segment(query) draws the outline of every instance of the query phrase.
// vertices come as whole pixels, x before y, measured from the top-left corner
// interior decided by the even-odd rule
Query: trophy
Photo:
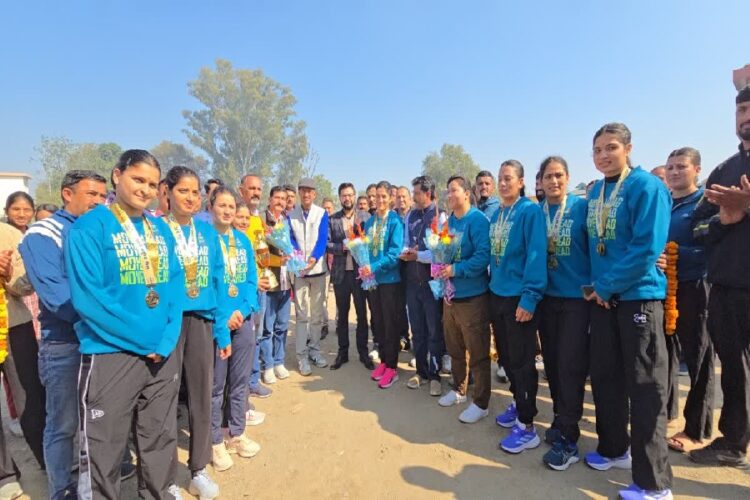
[[[256,244],[255,248],[256,260],[261,270],[261,277],[268,278],[270,288],[273,289],[279,286],[279,284],[273,272],[269,269],[271,254],[268,246],[263,235],[262,231],[256,231]]]

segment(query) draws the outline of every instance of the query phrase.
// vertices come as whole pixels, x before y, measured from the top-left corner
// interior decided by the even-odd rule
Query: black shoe
[[[329,330],[328,325],[324,325],[321,330],[321,340],[323,340],[328,336],[329,332]]]
[[[130,478],[134,476],[136,471],[136,466],[129,462],[122,462],[120,469],[120,479],[125,480]]]
[[[726,449],[718,440],[714,440],[711,444],[703,448],[694,450],[688,453],[688,457],[694,462],[699,464],[713,466],[728,466],[743,469],[749,469],[750,465],[744,452]]]
[[[336,358],[335,361],[330,367],[331,370],[337,370],[344,364],[348,362],[348,355],[341,353],[339,353]]]
[[[364,358],[360,358],[360,360],[363,364],[366,369],[371,371],[375,369],[375,366],[373,361],[368,357],[362,357]]]

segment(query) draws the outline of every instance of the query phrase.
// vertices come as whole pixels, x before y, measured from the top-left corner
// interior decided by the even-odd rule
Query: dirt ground
[[[273,384],[274,396],[263,400],[253,399],[258,409],[268,414],[263,425],[247,428],[247,435],[261,444],[263,450],[253,459],[235,458],[234,468],[220,473],[209,470],[221,487],[221,498],[234,499],[362,498],[457,499],[509,498],[616,498],[618,489],[631,483],[630,471],[596,472],[580,462],[564,472],[551,471],[540,461],[548,445],[513,456],[498,449],[498,442],[508,431],[495,425],[493,416],[503,410],[510,400],[508,385],[494,381],[489,417],[471,426],[457,421],[462,407],[440,408],[426,386],[414,391],[405,386],[414,370],[407,365],[412,355],[403,351],[400,356],[400,380],[388,390],[379,390],[357,358],[352,337],[351,361],[338,371],[315,368],[311,377],[299,376],[294,361],[293,336],[289,336],[287,357],[291,378]],[[675,478],[673,492],[677,498],[701,498],[750,499],[750,473],[734,469],[698,467],[678,453],[669,453]],[[46,499],[46,480],[23,441],[7,433],[7,408],[3,408],[4,425],[13,455],[22,471],[22,484],[30,499]],[[579,446],[582,454],[596,447],[593,403],[588,385]],[[538,428],[541,435],[551,421],[552,406],[546,381],[540,376]],[[331,321],[331,334],[323,341],[323,351],[332,363],[338,346]],[[137,498],[134,478],[123,483],[122,498]],[[193,498],[186,491],[190,479],[186,468],[182,468],[178,480],[186,499]],[[184,464],[187,460],[187,433],[181,431],[179,457]],[[680,377],[682,403],[689,387],[688,377]],[[670,425],[669,434],[681,428],[681,420]],[[328,303],[332,319],[335,315],[332,292]],[[184,430],[187,423],[183,416],[181,422]],[[449,380],[444,376],[444,389]]]

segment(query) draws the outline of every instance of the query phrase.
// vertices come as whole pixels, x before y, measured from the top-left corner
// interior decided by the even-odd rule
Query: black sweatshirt
[[[693,234],[696,241],[706,244],[707,255],[707,278],[710,283],[735,288],[750,290],[750,212],[738,223],[727,225],[722,224],[719,219],[719,207],[709,202],[704,197],[699,203],[693,215]],[[741,143],[738,152],[711,171],[705,187],[710,189],[712,185],[717,184],[728,187],[733,186],[741,187],[741,176],[746,174],[750,180],[750,150],[744,150]]]

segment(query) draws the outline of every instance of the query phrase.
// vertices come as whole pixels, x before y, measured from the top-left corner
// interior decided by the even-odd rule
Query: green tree
[[[65,173],[72,169],[92,170],[109,179],[112,169],[122,152],[122,148],[114,143],[92,143],[76,144],[64,137],[43,137],[36,150],[41,168],[40,179],[35,190],[35,202],[60,204],[60,186]]]
[[[188,124],[185,132],[191,143],[205,152],[211,162],[214,174],[230,185],[237,185],[242,176],[249,173],[258,174],[268,185],[278,171],[297,165],[307,155],[308,147],[304,121],[296,119],[295,105],[296,99],[289,88],[265,75],[262,70],[235,69],[229,61],[217,58],[215,69],[207,67],[202,68],[198,78],[188,83],[189,93],[200,102],[202,108],[194,111],[186,110],[182,112]]]
[[[68,139],[64,137],[52,137],[42,136],[40,143],[35,149],[37,157],[36,160],[40,163],[39,181],[35,190],[34,197],[37,203],[60,203],[60,187],[62,179],[67,169],[68,159],[76,146]]]
[[[164,175],[173,166],[181,165],[192,169],[204,180],[210,178],[212,174],[206,158],[196,154],[184,145],[166,140],[153,147],[150,151],[160,162]]]
[[[475,163],[470,154],[466,152],[461,145],[443,144],[439,152],[431,152],[425,158],[422,163],[422,175],[428,175],[433,178],[436,184],[436,192],[439,194],[444,192],[446,188],[446,184],[449,178],[454,175],[463,175],[473,183],[476,174],[480,171],[480,167]],[[444,205],[444,201],[440,195],[442,205]]]

